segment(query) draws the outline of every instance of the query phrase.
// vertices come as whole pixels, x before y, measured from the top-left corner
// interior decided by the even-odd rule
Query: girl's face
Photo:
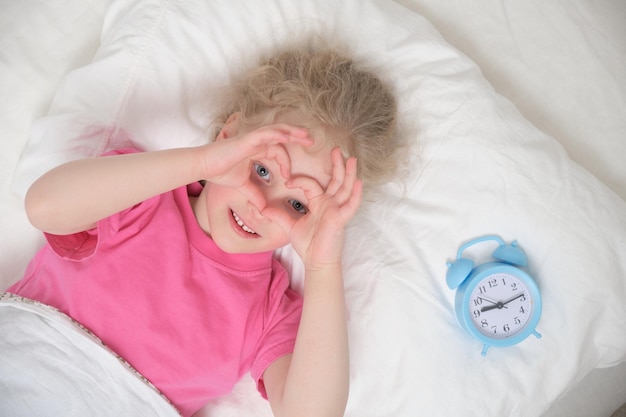
[[[232,253],[255,253],[275,250],[289,243],[289,236],[277,223],[262,215],[257,207],[251,204],[247,197],[234,188],[207,183],[199,198],[200,205],[196,205],[196,215],[200,224],[222,250]],[[289,188],[285,186],[286,179],[282,177],[278,163],[272,159],[253,160],[250,169],[250,178],[265,197],[266,205],[281,210],[296,219],[305,215],[308,209],[308,202],[302,190]],[[321,130],[309,129],[316,143],[309,149],[301,145],[292,143],[283,145],[290,159],[292,177],[303,176],[315,179],[325,190],[331,178],[331,166],[330,147],[322,145],[326,140]],[[291,118],[284,116],[278,122],[296,124]]]

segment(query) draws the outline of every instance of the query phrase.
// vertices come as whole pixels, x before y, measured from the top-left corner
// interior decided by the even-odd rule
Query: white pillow
[[[352,386],[346,416],[416,415],[515,416],[537,415],[594,367],[614,365],[626,359],[626,242],[626,204],[569,158],[559,144],[533,127],[485,81],[476,65],[445,42],[425,19],[390,1],[318,0],[257,2],[238,0],[119,0],[113,2],[106,17],[100,49],[93,63],[69,73],[54,99],[49,115],[36,123],[28,148],[21,159],[15,185],[21,192],[45,170],[65,160],[92,155],[125,144],[116,142],[118,130],[129,132],[135,145],[150,150],[206,142],[221,87],[229,82],[231,74],[254,65],[260,54],[311,31],[322,39],[350,45],[357,59],[393,81],[399,99],[401,132],[412,144],[408,176],[386,187],[375,201],[367,202],[349,229],[345,260],[345,281],[349,314]],[[537,328],[544,338],[531,338],[511,348],[493,348],[482,358],[480,344],[466,335],[456,323],[453,311],[454,293],[445,285],[446,261],[453,258],[460,244],[474,237],[493,233],[519,241],[530,259],[529,269],[543,293],[543,316]],[[212,415],[269,415],[269,409],[245,379],[232,397],[223,399],[203,411]],[[300,288],[302,277],[297,260],[287,247],[281,255],[294,271],[293,286]]]

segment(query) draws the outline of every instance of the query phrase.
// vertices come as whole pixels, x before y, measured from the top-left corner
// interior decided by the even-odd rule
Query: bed
[[[626,112],[626,4],[618,0],[542,2],[435,0],[318,0],[257,2],[240,0],[67,0],[62,2],[2,1],[0,17],[0,147],[0,285],[4,289],[21,277],[28,261],[44,241],[28,223],[21,204],[28,185],[42,172],[68,159],[95,155],[120,145],[114,133],[122,128],[129,133],[134,145],[147,150],[198,144],[206,139],[216,107],[209,101],[230,78],[234,68],[247,68],[262,54],[290,39],[314,34],[325,41],[351,45],[356,60],[380,73],[395,89],[400,107],[399,132],[408,144],[402,175],[369,197],[349,229],[344,265],[350,336],[351,390],[345,416],[609,416],[626,401]],[[492,233],[508,241],[517,240],[529,258],[528,270],[542,291],[543,311],[537,328],[542,338],[531,337],[514,346],[490,350],[481,357],[481,345],[462,330],[454,317],[454,292],[446,286],[446,265],[465,241]],[[260,398],[250,378],[244,378],[231,394],[197,412],[197,416],[270,416],[269,406]],[[163,415],[177,415],[149,386],[131,379],[132,385],[119,385],[116,396],[161,407]],[[298,290],[302,284],[300,265],[288,246],[276,254],[292,272],[292,286]],[[474,248],[470,256],[484,261],[493,247]],[[54,340],[38,333],[37,343],[52,345],[47,352],[55,351]],[[27,363],[18,371],[37,376]],[[119,361],[101,362],[102,370]],[[62,376],[70,381],[74,375],[68,370]],[[95,348],[75,334],[88,349]],[[103,406],[94,400],[93,411]]]

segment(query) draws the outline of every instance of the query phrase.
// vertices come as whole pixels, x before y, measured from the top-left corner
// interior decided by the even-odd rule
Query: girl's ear
[[[219,140],[237,136],[239,129],[239,124],[240,112],[235,112],[229,116],[224,125],[218,134],[215,140]]]

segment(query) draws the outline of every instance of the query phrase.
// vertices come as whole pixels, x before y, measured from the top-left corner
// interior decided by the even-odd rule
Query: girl
[[[204,146],[143,153],[124,148],[101,158],[74,161],[51,170],[32,185],[26,197],[26,210],[32,224],[44,231],[48,242],[29,266],[24,278],[7,292],[55,307],[83,325],[159,389],[184,416],[190,416],[213,398],[228,393],[241,376],[250,371],[276,416],[342,416],[347,401],[349,373],[347,333],[341,263],[345,227],[355,214],[362,198],[363,183],[381,179],[393,169],[395,110],[394,98],[376,76],[356,68],[353,62],[332,52],[286,52],[269,59],[237,85],[216,140]],[[272,251],[290,243],[301,258],[306,272],[303,297],[290,290],[286,270],[272,258]]]

